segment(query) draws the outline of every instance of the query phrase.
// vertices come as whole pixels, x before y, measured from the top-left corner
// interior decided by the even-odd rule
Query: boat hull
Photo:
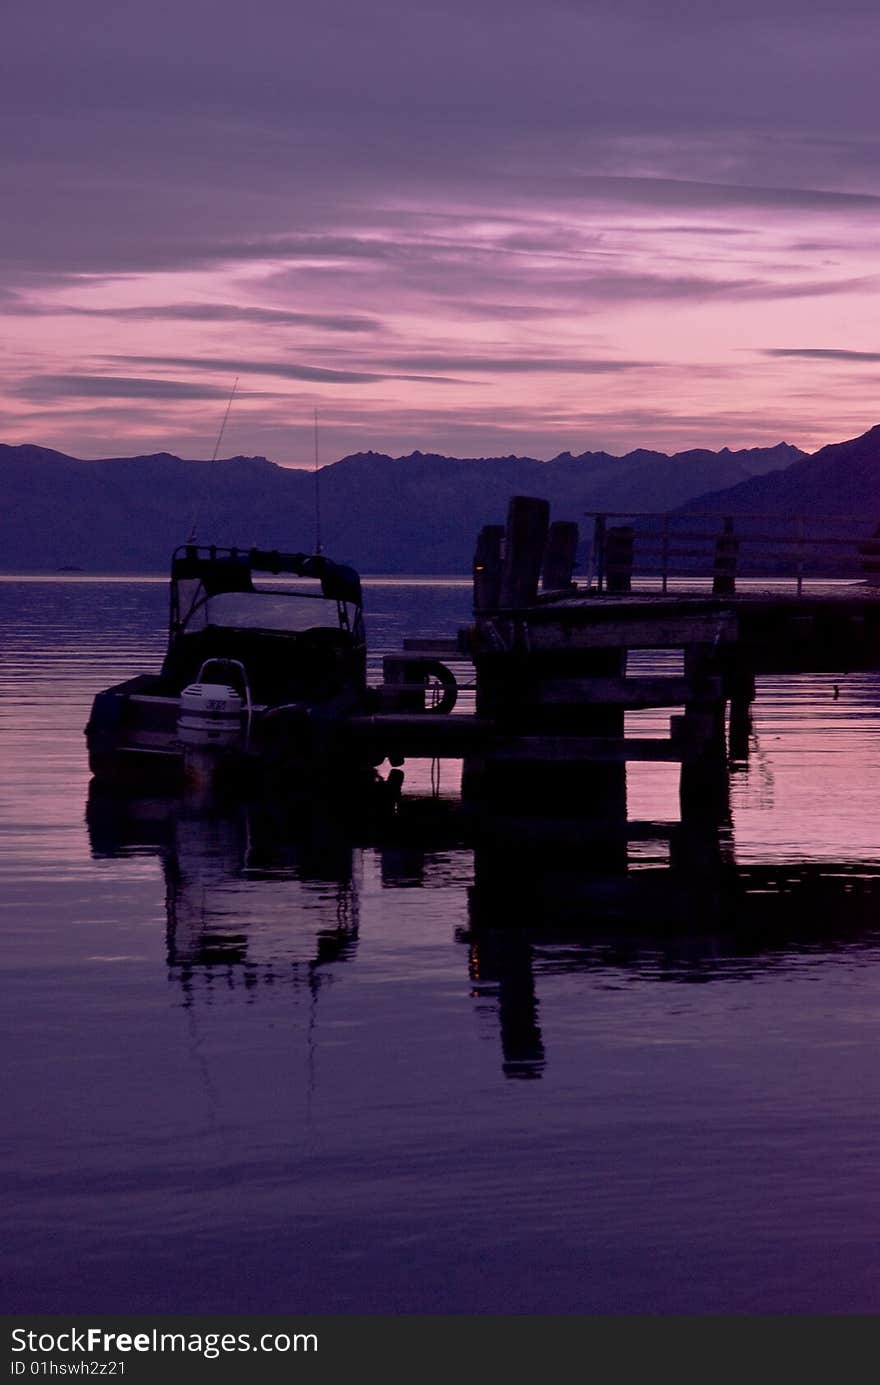
[[[151,785],[167,790],[209,792],[236,791],[257,786],[281,791],[295,779],[335,778],[348,773],[360,774],[374,766],[368,754],[352,755],[345,729],[349,716],[363,710],[363,698],[349,692],[320,703],[255,708],[237,743],[212,746],[182,744],[179,733],[180,698],[163,690],[161,677],[142,676],[110,688],[96,695],[86,731],[90,770],[98,781],[128,786]]]

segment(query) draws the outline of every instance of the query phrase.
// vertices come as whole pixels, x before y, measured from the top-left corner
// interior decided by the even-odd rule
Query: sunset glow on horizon
[[[239,381],[221,453],[262,454],[288,465],[312,464],[314,409],[320,413],[322,462],[355,451],[433,451],[465,456],[768,445],[785,440],[808,450],[864,432],[880,418],[874,395],[880,360],[875,252],[880,219],[873,109],[872,10],[857,1],[807,14],[790,0],[693,10],[629,2],[617,8],[449,3],[428,13],[335,0],[315,15],[263,0],[244,23],[233,7],[193,0],[147,12],[90,0],[71,11],[54,0],[36,13],[14,5],[2,93],[10,139],[3,180],[14,215],[3,236],[0,298],[6,315],[0,437],[90,457],[161,451],[210,457],[234,379]]]

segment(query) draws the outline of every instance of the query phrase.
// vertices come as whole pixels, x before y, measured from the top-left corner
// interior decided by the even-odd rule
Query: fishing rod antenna
[[[321,530],[320,492],[319,471],[319,444],[318,421],[318,411],[316,406],[314,412],[314,497],[315,519],[315,551],[318,556],[322,555]]]
[[[203,501],[210,481],[212,465],[216,461],[217,457],[239,381],[239,377],[235,377],[217,437],[211,459],[201,500]],[[191,545],[197,542],[197,527],[199,506],[197,505],[192,518],[189,535],[186,542]]]

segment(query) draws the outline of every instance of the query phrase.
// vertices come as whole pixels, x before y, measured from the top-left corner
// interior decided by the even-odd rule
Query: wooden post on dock
[[[734,522],[732,517],[725,517],[722,532],[716,539],[713,574],[713,596],[731,596],[735,594],[737,564],[739,541],[734,535]]]
[[[592,577],[595,572],[596,588],[600,594],[604,588],[605,560],[605,548],[607,527],[605,514],[596,514],[594,521],[594,531],[592,541],[590,563],[590,585],[592,585]]]
[[[632,584],[635,532],[633,526],[615,526],[608,529],[605,538],[605,556],[606,588],[609,593],[630,593]]]
[[[486,525],[481,530],[477,540],[473,564],[473,605],[475,613],[498,609],[500,602],[505,531],[502,525]]]
[[[499,605],[503,608],[521,608],[533,604],[537,598],[538,584],[549,525],[549,503],[545,500],[532,497],[512,497],[509,506],[502,570]]]
[[[541,585],[544,592],[559,592],[569,590],[571,586],[577,551],[579,532],[577,523],[570,521],[555,521],[550,524],[543,559]]]

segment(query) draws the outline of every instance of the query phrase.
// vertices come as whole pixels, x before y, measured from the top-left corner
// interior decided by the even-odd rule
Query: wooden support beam
[[[459,758],[480,749],[494,729],[494,723],[475,716],[439,715],[428,713],[381,713],[350,718],[345,724],[344,734],[355,744],[366,744],[387,755],[390,750],[396,755],[424,758]]]
[[[690,753],[690,747],[669,739],[558,735],[497,735],[493,721],[475,716],[391,713],[352,717],[346,724],[346,732],[352,741],[391,747],[402,755],[427,758],[442,757],[459,758],[468,754],[478,754],[488,761],[520,761],[524,763],[621,764],[630,761],[678,762]]]
[[[679,748],[681,758],[696,758],[710,756],[721,759],[724,751],[723,728],[723,703],[719,710],[715,708],[705,711],[689,708],[684,713],[670,717],[670,742]]]
[[[681,851],[690,851],[695,860],[705,851],[710,860],[717,858],[720,842],[718,828],[730,822],[729,776],[725,760],[702,757],[687,757],[682,764],[679,788],[682,829],[677,839],[677,848]]]
[[[527,688],[523,698],[530,704],[559,705],[618,706],[628,710],[682,706],[686,703],[692,689],[688,679],[676,677],[633,677],[617,678],[588,677],[546,678]],[[716,677],[713,684],[717,698],[721,696],[721,679]]]
[[[487,742],[483,753],[486,759],[540,763],[565,762],[569,764],[582,763],[604,763],[617,764],[629,761],[680,762],[689,749],[668,739],[654,738],[640,738],[533,735],[501,738],[497,737]]]
[[[674,738],[689,748],[694,759],[713,759],[723,764],[725,753],[724,735],[725,703],[721,673],[721,659],[717,647],[707,644],[696,644],[685,649],[684,664],[685,679],[690,685],[683,716],[671,718],[671,731]]]

